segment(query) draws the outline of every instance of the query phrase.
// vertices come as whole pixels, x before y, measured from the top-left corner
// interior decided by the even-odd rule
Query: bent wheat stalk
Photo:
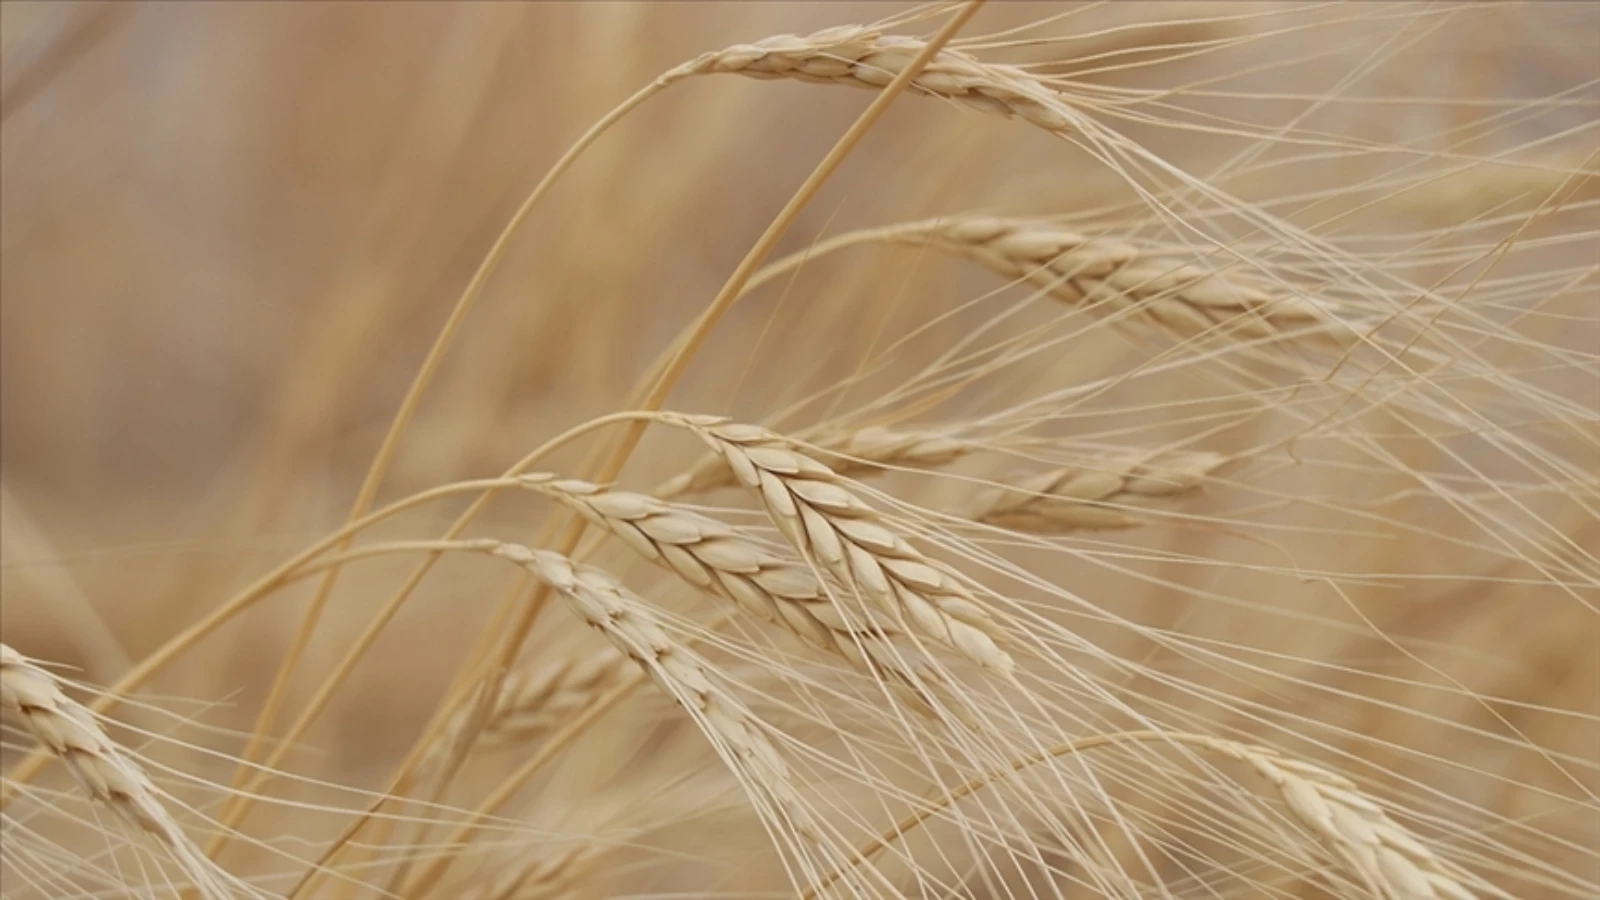
[[[1207,452],[1158,452],[1112,456],[1079,465],[1070,465],[1031,475],[992,492],[966,515],[974,522],[1031,533],[1056,533],[1127,528],[1143,524],[1148,520],[1130,511],[1129,504],[1154,499],[1170,499],[1198,491],[1207,476],[1226,461],[1226,456]]]
[[[763,429],[710,417],[664,415],[662,419],[695,432],[723,459],[743,486],[757,495],[780,532],[799,551],[851,589],[858,590],[885,613],[954,650],[981,667],[1007,676],[1012,672],[1014,660],[995,643],[1003,632],[951,570],[919,552],[885,524],[879,514],[855,495],[832,469],[790,448],[782,438]]]
[[[237,896],[238,882],[205,857],[169,812],[156,785],[141,766],[107,735],[90,711],[64,694],[56,677],[4,643],[0,645],[0,708],[13,715],[47,752],[59,758],[91,798],[103,804],[137,832],[147,835],[168,852],[192,885],[207,900]]]

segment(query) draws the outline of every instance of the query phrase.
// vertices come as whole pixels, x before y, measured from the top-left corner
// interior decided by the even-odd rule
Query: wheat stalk
[[[86,792],[138,832],[147,835],[168,852],[201,895],[209,899],[235,896],[234,880],[209,860],[187,836],[161,800],[161,793],[144,769],[104,731],[91,712],[62,692],[58,679],[6,644],[0,643],[0,708],[12,713],[49,753],[59,758]]]
[[[792,449],[783,438],[758,427],[731,423],[714,417],[668,415],[664,419],[694,431],[724,460],[742,486],[757,494],[777,528],[795,548],[846,585],[856,589],[885,613],[952,649],[982,667],[1007,675],[1015,668],[1012,659],[994,641],[1002,632],[951,569],[925,556],[897,534],[827,466]]]
[[[1197,491],[1207,476],[1226,461],[1226,456],[1207,452],[1158,451],[1144,454],[1125,453],[1033,474],[993,492],[966,515],[975,522],[1026,532],[1046,533],[1127,528],[1142,524],[1145,520],[1122,507],[1131,501],[1169,499]]]
[[[618,649],[638,663],[655,684],[682,706],[716,742],[720,751],[734,754],[750,785],[762,791],[782,812],[796,833],[818,842],[821,834],[793,782],[787,764],[754,715],[723,686],[726,680],[711,664],[672,639],[654,617],[646,603],[601,569],[578,565],[564,555],[511,544],[497,544],[488,552],[520,565],[564,597],[575,614],[604,635]]]
[[[771,552],[729,525],[653,497],[602,488],[587,482],[532,474],[521,479],[530,488],[575,510],[595,525],[616,536],[639,555],[670,570],[690,584],[727,601],[758,618],[781,626],[811,645],[841,655],[862,671],[891,675],[908,684],[935,677],[932,670],[908,664],[901,649],[888,645],[895,630],[839,603],[836,589],[829,589],[809,567]]]

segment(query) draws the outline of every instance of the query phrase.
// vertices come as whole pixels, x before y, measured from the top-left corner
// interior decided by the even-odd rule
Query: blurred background
[[[0,10],[0,485],[4,490],[0,623],[7,643],[105,683],[258,574],[339,523],[423,354],[488,246],[537,179],[591,123],[667,67],[728,44],[894,15],[912,7],[877,3],[7,3]],[[868,101],[866,92],[788,82],[706,77],[678,85],[628,118],[580,161],[516,239],[409,430],[380,501],[454,479],[492,475],[554,433],[617,407],[660,349],[710,298],[781,205]],[[1594,170],[1600,77],[1600,5],[1180,3],[990,3],[968,37],[1046,23],[980,54],[1053,73],[1110,102],[1130,92],[1194,86],[1169,98],[1174,110],[1442,153],[1534,156]],[[1446,560],[1455,582],[1362,602],[1383,631],[1446,649],[1425,665],[1284,630],[1249,637],[1310,665],[1320,656],[1396,677],[1360,688],[1395,704],[1325,710],[1343,728],[1411,734],[1428,712],[1490,728],[1485,706],[1416,689],[1439,664],[1497,698],[1528,742],[1579,756],[1600,749],[1600,664],[1593,589],[1577,586],[1589,607],[1543,584],[1427,543],[1372,552],[1372,560]],[[898,103],[808,209],[778,251],[785,254],[843,230],[963,211],[1129,215],[1129,182],[1079,148],[1021,124],[909,96]],[[872,250],[839,254],[731,314],[668,405],[759,420],[864,360],[916,301],[948,308],[1003,283],[958,261]],[[334,749],[327,777],[369,783],[402,753],[489,612],[478,582],[465,574],[429,581],[312,739]],[[229,626],[151,688],[158,694],[220,703],[207,720],[246,728],[298,620],[298,589]],[[1327,236],[1434,228],[1543,198],[1514,187],[1502,198],[1447,181],[1404,211],[1334,196],[1308,222],[1348,209]],[[1228,186],[1247,201],[1356,183],[1391,162],[1351,155],[1294,161]],[[1128,121],[1116,128],[1185,171],[1201,173],[1241,149],[1232,135]],[[364,568],[313,644],[308,670],[325,672],[384,596],[361,589],[404,569]],[[1548,320],[1529,323],[1541,340],[1592,355],[1598,348],[1592,270]],[[1594,209],[1581,205],[1573,218],[1536,227],[1585,237],[1519,256],[1504,271],[1594,264]],[[1457,783],[1513,817],[1537,816],[1573,784],[1530,767],[1501,803],[1477,783]],[[1053,376],[1106,374],[1142,351],[1115,343],[1039,364]],[[641,455],[626,480],[646,486],[693,457],[682,440]],[[1575,404],[1600,402],[1592,362],[1550,376]],[[1130,615],[1191,626],[1155,591],[1126,598]],[[1581,506],[1548,513],[1592,556],[1594,523]],[[1564,807],[1550,829],[1593,838],[1595,822]],[[506,509],[487,528],[528,536],[538,519]],[[1248,610],[1201,625],[1243,642]],[[1150,542],[1200,552],[1204,537],[1159,533]],[[924,335],[933,347],[967,327],[956,318]],[[1305,538],[1305,553],[1367,553]],[[1445,755],[1445,737],[1395,739]],[[1302,486],[1337,495],[1339,471]],[[560,472],[582,459],[577,447],[549,463]],[[301,678],[290,704],[303,703],[316,679]],[[1407,274],[1445,273],[1406,258]],[[1453,790],[1444,768],[1422,777]]]

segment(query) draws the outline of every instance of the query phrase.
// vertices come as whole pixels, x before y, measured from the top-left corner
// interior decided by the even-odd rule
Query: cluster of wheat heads
[[[1596,294],[1596,264],[1559,255],[1596,234],[1583,224],[1593,160],[1524,162],[1513,195],[1548,188],[1529,211],[1496,194],[1452,227],[1343,228],[1490,160],[1469,142],[1424,155],[1412,143],[1347,141],[1317,123],[1222,119],[1176,100],[1226,97],[1226,86],[1101,87],[1080,64],[1069,78],[988,56],[1058,42],[1035,29],[957,41],[979,4],[738,44],[669,69],[579,140],[520,208],[450,315],[375,457],[347,522],[229,596],[82,706],[51,669],[0,644],[0,704],[22,756],[5,778],[6,896],[331,897],[1342,897],[1391,899],[1592,896],[1597,780],[1592,709],[1512,695],[1509,614],[1483,610],[1459,631],[1418,631],[1416,620],[1523,596],[1576,622],[1562,659],[1588,654],[1600,568],[1589,545],[1600,504],[1595,403],[1570,381],[1594,376],[1596,352],[1547,331]],[[873,89],[877,95],[707,305],[643,372],[618,412],[582,418],[493,477],[448,481],[377,504],[396,446],[511,238],[600,136],[681,83],[714,74]],[[948,102],[914,109],[984,135],[1012,123],[1116,177],[1120,201],[1055,219],[954,211],[836,234],[768,263],[784,232],[902,93]],[[341,778],[318,728],[422,590],[436,581],[483,632],[447,685],[387,684],[429,713],[377,772]],[[192,728],[169,740],[152,698],[126,702],[243,615],[288,597],[310,598],[242,733]],[[956,274],[918,287],[914,301],[860,311],[795,278],[847,248],[912,250],[1000,276],[1004,288],[974,297]],[[725,348],[716,327],[784,281],[808,298],[811,322],[880,318],[866,347],[776,323]],[[1264,45],[1294,28],[1333,28],[1342,12],[1281,23],[1264,13],[1216,18],[1222,37],[1172,44],[1171,58]],[[730,378],[744,361],[795,382],[754,413],[730,418],[727,390],[681,396],[692,366]],[[1192,175],[1132,137],[1153,126],[1237,138],[1243,148]],[[1249,196],[1262,173],[1355,160],[1367,165],[1350,185]],[[1489,104],[1462,132],[1480,139],[1538,104]],[[329,610],[362,598],[361,627],[327,641]],[[1391,14],[1418,39],[1448,18],[1424,6]],[[139,741],[113,742],[107,722],[125,706]],[[537,535],[507,533],[531,509],[548,513]],[[898,34],[939,12],[932,36]],[[440,507],[457,514],[447,528],[424,530]],[[68,827],[102,838],[86,852]],[[71,776],[47,788],[45,765]]]

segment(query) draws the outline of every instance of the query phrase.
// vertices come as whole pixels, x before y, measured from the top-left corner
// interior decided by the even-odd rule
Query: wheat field
[[[1583,3],[1053,2],[6,3],[0,23],[0,898],[554,899],[559,898],[1279,898],[1581,900],[1600,894],[1600,5]]]

